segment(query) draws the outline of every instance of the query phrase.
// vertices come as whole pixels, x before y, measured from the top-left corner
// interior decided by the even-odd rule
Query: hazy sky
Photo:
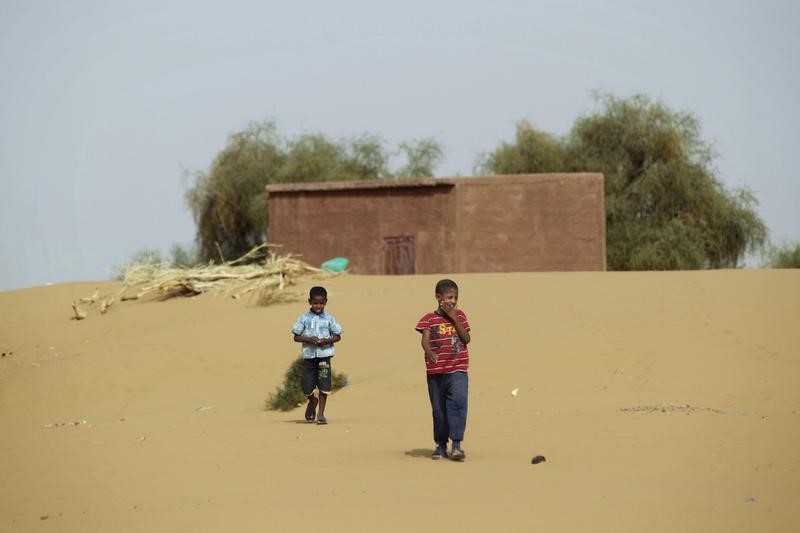
[[[362,2],[178,1],[0,1],[0,290],[60,281],[109,278],[109,267],[126,261],[135,250],[146,247],[167,250],[172,243],[191,244],[195,226],[184,200],[184,169],[207,169],[232,133],[259,119],[274,119],[284,135],[318,131],[335,137],[374,133],[391,143],[433,136],[443,144],[447,156],[436,175],[470,175],[477,156],[514,137],[514,122],[524,118],[550,133],[566,134],[578,115],[593,108],[592,92],[598,89],[621,97],[643,92],[677,110],[693,112],[702,122],[704,140],[715,143],[719,176],[729,188],[751,187],[760,202],[759,210],[775,241],[800,240],[800,186],[795,158],[800,142],[800,3],[793,1],[445,1]]]

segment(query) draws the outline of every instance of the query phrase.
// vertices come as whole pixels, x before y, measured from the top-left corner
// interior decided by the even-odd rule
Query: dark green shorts
[[[313,393],[315,387],[322,393],[330,393],[332,389],[332,376],[331,357],[325,357],[327,358],[303,359],[303,372],[301,380],[301,385],[304,395],[308,396]]]

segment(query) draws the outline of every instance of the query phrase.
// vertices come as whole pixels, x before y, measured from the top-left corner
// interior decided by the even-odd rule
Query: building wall
[[[269,241],[283,245],[281,250],[301,254],[304,261],[316,266],[333,257],[342,256],[350,259],[350,272],[364,274],[384,274],[384,237],[413,236],[415,241],[416,273],[447,272],[455,268],[455,257],[442,251],[455,249],[455,199],[452,185],[437,186],[280,192],[270,190]]]
[[[548,174],[543,175],[478,178],[458,184],[457,272],[520,271],[590,271],[605,270],[605,222],[603,180],[601,174]]]
[[[601,174],[538,174],[398,182],[356,182],[269,186],[270,202],[269,242],[283,245],[283,252],[299,253],[304,260],[315,266],[337,255],[349,258],[351,273],[382,274],[386,272],[384,237],[414,236],[416,273],[605,270],[605,224],[603,178]]]

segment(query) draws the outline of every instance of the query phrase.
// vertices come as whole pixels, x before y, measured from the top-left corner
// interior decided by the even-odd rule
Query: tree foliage
[[[127,262],[120,264],[113,265],[111,268],[112,279],[123,280],[125,271],[136,265],[150,265],[156,267],[166,264],[161,251],[155,248],[145,247],[138,249],[131,254]]]
[[[399,152],[406,157],[407,163],[394,174],[394,178],[418,178],[433,177],[435,168],[441,163],[444,156],[443,148],[435,139],[429,138],[416,141],[400,143]]]
[[[481,166],[484,172],[497,174],[566,171],[591,171],[604,173],[607,263],[609,270],[664,270],[736,267],[746,253],[762,249],[767,239],[767,228],[754,209],[757,203],[753,195],[747,190],[728,191],[717,178],[713,166],[714,154],[710,146],[701,139],[699,121],[690,113],[677,112],[642,95],[624,98],[605,95],[598,98],[600,109],[578,117],[568,135],[557,137],[540,131],[526,121],[518,122],[515,142],[502,144],[485,156]]]
[[[563,141],[550,134],[540,131],[527,121],[523,120],[517,123],[515,143],[502,143],[479,164],[482,172],[500,174],[516,174],[532,172],[556,172],[563,171],[565,167],[565,146]]]
[[[199,259],[197,256],[197,250],[192,246],[187,247],[179,243],[173,243],[170,248],[170,255],[172,262],[172,266],[176,268],[190,268],[200,263]]]
[[[800,268],[800,242],[786,243],[780,246],[774,246],[769,250],[768,259],[768,266],[772,268],[779,268],[783,269],[792,268]]]
[[[442,147],[433,139],[401,144],[400,152],[408,162],[395,174],[388,168],[392,152],[380,138],[369,134],[349,139],[334,140],[321,133],[311,133],[288,139],[279,134],[273,121],[251,123],[247,128],[230,136],[227,144],[216,157],[209,170],[191,172],[195,184],[187,190],[186,199],[197,225],[196,241],[200,261],[218,260],[239,256],[266,240],[268,220],[266,185],[274,183],[290,183],[379,179],[385,178],[430,176],[442,158]]]

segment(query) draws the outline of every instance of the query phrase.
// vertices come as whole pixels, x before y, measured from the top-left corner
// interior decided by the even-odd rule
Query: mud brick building
[[[509,175],[484,177],[279,184],[267,186],[269,197],[269,242],[283,245],[282,251],[300,254],[305,261],[317,265],[332,257],[343,256],[350,260],[349,272],[364,274],[389,274],[548,271],[605,271],[605,224],[603,175],[594,173]]]

